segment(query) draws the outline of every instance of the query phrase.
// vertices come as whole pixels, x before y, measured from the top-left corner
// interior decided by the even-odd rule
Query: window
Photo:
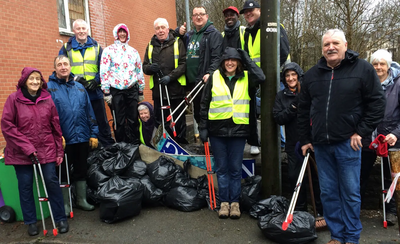
[[[89,27],[89,35],[90,33],[89,13],[88,4],[88,0],[57,0],[57,8],[58,16],[59,30],[61,34],[73,35],[72,28],[72,23],[77,19],[84,19],[88,23]]]

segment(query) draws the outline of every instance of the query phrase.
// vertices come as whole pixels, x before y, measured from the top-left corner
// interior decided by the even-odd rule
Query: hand
[[[167,76],[162,77],[159,82],[161,84],[168,85],[168,84],[171,80],[170,76],[166,75]]]
[[[242,63],[245,65],[246,65],[252,62],[252,60],[249,56],[247,52],[239,48],[237,50],[240,55],[242,59]]]
[[[96,138],[90,138],[89,141],[89,145],[91,149],[96,149],[98,146],[98,139]]]
[[[76,76],[78,77],[74,80],[82,84],[84,87],[85,89],[88,85],[88,83],[84,77]]]
[[[350,140],[351,138],[351,146],[354,151],[357,151],[361,149],[362,147],[361,139],[363,138],[356,133],[355,133],[351,136]]]
[[[32,161],[33,165],[34,164],[38,163],[36,161],[37,156],[37,152],[34,152],[30,154],[29,157]]]
[[[208,130],[206,129],[201,129],[199,132],[199,134],[200,138],[203,143],[208,142]]]
[[[155,74],[156,73],[160,70],[160,68],[158,64],[159,63],[152,63],[150,67],[151,72]]]
[[[61,157],[57,157],[56,160],[56,166],[62,165],[60,164],[63,162],[63,158]]]
[[[397,137],[394,135],[390,133],[391,134],[386,135],[386,137],[383,142],[387,142],[389,145],[390,146],[394,146],[397,141]]]
[[[139,102],[142,102],[144,99],[144,95],[143,94],[139,94],[139,98],[138,96],[139,100]]]
[[[295,96],[295,99],[294,97],[292,104],[291,102],[291,107],[296,110],[297,110],[298,106],[298,96],[299,95]]]
[[[304,157],[305,155],[306,157],[307,151],[308,149],[312,149],[310,150],[314,151],[314,149],[311,143],[309,143],[304,145],[301,147],[301,149]]]
[[[110,94],[105,94],[104,97],[104,99],[109,106],[113,105],[112,104],[112,95]]]
[[[180,35],[184,35],[186,32],[186,22],[184,22],[184,23],[179,29],[179,33]]]
[[[63,150],[65,150],[66,144],[65,138],[62,136],[62,144]]]
[[[92,80],[90,80],[89,79],[88,84],[86,88],[93,91],[97,89],[98,87],[98,85],[97,80],[96,82],[93,78]]]
[[[210,75],[211,74],[205,74],[203,77],[203,82],[206,83]]]

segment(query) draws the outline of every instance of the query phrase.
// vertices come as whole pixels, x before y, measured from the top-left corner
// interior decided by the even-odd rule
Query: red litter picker
[[[212,170],[211,159],[210,155],[209,146],[208,142],[205,142],[204,145],[205,149],[206,161],[207,171],[208,183],[210,202],[210,209],[213,210],[216,208],[215,192],[214,188],[213,177],[214,171]]]

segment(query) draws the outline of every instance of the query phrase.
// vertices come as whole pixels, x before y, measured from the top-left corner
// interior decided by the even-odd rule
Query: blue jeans
[[[210,136],[210,140],[211,146],[215,161],[215,164],[218,182],[218,187],[219,197],[221,202],[239,202],[241,190],[242,163],[243,159],[243,154],[246,141],[246,138],[232,137],[216,137]]]
[[[33,193],[33,183],[34,179],[33,172],[33,165],[14,165],[18,181],[18,187],[19,191],[20,203],[22,211],[25,225],[32,224],[37,222],[36,214],[36,210],[34,198]],[[49,163],[45,164],[41,164],[42,171],[44,176],[46,186],[55,222],[65,221],[66,219],[64,207],[64,203],[62,194],[57,175],[55,169],[55,163]],[[37,167],[38,180],[41,181],[40,174]]]
[[[362,227],[360,219],[360,210],[361,206],[360,187],[361,151],[354,151],[350,145],[350,139],[342,142],[328,145],[314,145],[315,155],[318,170],[321,193],[321,198],[325,220],[331,232],[331,237],[343,243],[345,242],[358,243]]]

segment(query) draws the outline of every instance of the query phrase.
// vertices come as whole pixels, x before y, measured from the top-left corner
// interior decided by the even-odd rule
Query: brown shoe
[[[228,218],[229,217],[229,213],[230,209],[229,204],[228,202],[222,202],[220,208],[219,213],[218,211],[219,217],[219,218],[224,219]]]
[[[239,219],[241,215],[240,209],[239,207],[239,203],[237,202],[233,202],[232,204],[231,202],[231,206],[230,217],[232,219]]]
[[[340,241],[333,239],[332,239],[326,244],[342,244]]]

